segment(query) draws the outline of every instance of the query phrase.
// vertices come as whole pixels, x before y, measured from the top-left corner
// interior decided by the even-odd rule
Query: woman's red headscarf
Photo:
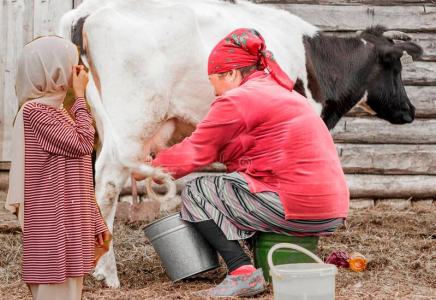
[[[294,83],[280,67],[277,63],[274,56],[266,47],[264,39],[259,32],[253,29],[241,28],[232,32],[217,44],[213,49],[209,57],[208,64],[208,75],[223,73],[236,69],[258,64],[260,70],[266,69],[280,85],[292,92]]]

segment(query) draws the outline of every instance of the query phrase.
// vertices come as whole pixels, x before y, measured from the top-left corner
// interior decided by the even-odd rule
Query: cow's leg
[[[119,162],[115,161],[107,155],[104,146],[96,163],[96,193],[97,201],[103,216],[111,233],[113,233],[113,226],[117,203],[118,196],[126,181],[130,173],[129,169],[122,166]],[[93,276],[98,280],[104,280],[108,286],[116,288],[120,286],[118,277],[114,252],[113,243],[111,243],[109,252],[103,255],[93,273]],[[176,122],[172,118],[162,123],[148,141],[143,143],[144,157],[150,154],[150,151],[157,152],[164,147],[171,137],[175,129]],[[130,144],[134,144],[132,140]]]
[[[129,175],[129,169],[125,168],[118,162],[111,160],[106,154],[103,149],[101,154],[99,156],[96,165],[96,194],[97,202],[100,208],[103,217],[108,227],[109,231],[113,234],[113,225],[119,194]],[[111,287],[118,288],[120,283],[118,278],[113,246],[113,242],[111,242],[109,251],[101,257],[101,258],[92,275],[98,280],[105,280],[106,284]]]
[[[96,164],[96,197],[104,218],[112,232],[118,195],[129,174],[130,169],[124,169],[118,161],[139,161],[144,158],[143,148],[152,135],[158,130],[161,123],[172,117],[170,99],[174,98],[174,80],[166,77],[169,66],[168,55],[157,46],[157,38],[162,38],[160,34],[155,34],[153,30],[148,30],[144,24],[136,21],[109,6],[100,10],[87,18],[83,28],[84,38],[83,43],[87,59],[92,75],[88,88],[90,106],[92,106],[100,136],[104,136],[103,147]],[[98,279],[105,279],[108,286],[119,287],[112,244],[109,253],[103,255],[93,275]],[[171,132],[174,125],[169,123],[164,127],[163,132]],[[148,53],[153,53],[152,57],[143,54],[146,48]],[[188,51],[189,56],[202,58]],[[126,45],[136,45],[134,48]],[[148,147],[149,153],[153,147]],[[160,144],[159,138],[156,144]]]

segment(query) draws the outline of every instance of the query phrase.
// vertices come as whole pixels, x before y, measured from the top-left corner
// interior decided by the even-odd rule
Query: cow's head
[[[415,108],[410,101],[407,95],[402,81],[401,72],[404,64],[418,60],[422,55],[423,51],[421,47],[413,42],[408,41],[412,39],[402,32],[394,31],[387,31],[383,26],[378,26],[357,33],[362,39],[374,45],[375,62],[368,79],[366,105],[375,112],[377,116],[386,120],[394,124],[401,124],[413,122],[415,114]],[[402,42],[395,43],[394,40]]]

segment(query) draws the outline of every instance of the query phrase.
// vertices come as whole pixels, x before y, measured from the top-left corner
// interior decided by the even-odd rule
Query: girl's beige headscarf
[[[25,167],[24,163],[25,157],[25,144],[23,118],[23,109],[26,104],[32,102],[37,102],[56,109],[61,109],[68,89],[72,86],[72,66],[78,64],[78,54],[77,47],[72,43],[59,37],[50,36],[37,39],[26,45],[22,51],[18,61],[18,70],[16,78],[16,91],[18,100],[21,107],[16,117],[12,135],[12,154],[11,169],[9,175],[9,187],[6,204],[6,208],[15,213],[18,207],[24,203],[24,193]],[[23,209],[19,209],[21,226],[23,227]]]

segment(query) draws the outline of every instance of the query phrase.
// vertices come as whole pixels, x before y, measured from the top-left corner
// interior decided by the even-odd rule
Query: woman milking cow
[[[180,143],[159,153],[151,163],[155,167],[161,167],[177,179],[191,173],[198,168],[219,161],[227,166],[227,175],[198,177],[187,184],[182,194],[183,205],[180,214],[182,219],[191,222],[224,259],[229,273],[222,283],[215,287],[200,292],[200,294],[211,297],[252,295],[264,291],[264,278],[261,269],[256,269],[238,241],[250,238],[258,231],[297,236],[329,236],[343,223],[348,214],[349,194],[343,171],[331,136],[323,120],[315,113],[308,100],[293,90],[294,83],[281,69],[273,54],[269,51],[261,34],[253,29],[239,29],[230,33],[213,48],[208,60],[208,76],[217,97],[206,116],[191,135]],[[134,172],[136,180],[144,180],[144,176]]]

